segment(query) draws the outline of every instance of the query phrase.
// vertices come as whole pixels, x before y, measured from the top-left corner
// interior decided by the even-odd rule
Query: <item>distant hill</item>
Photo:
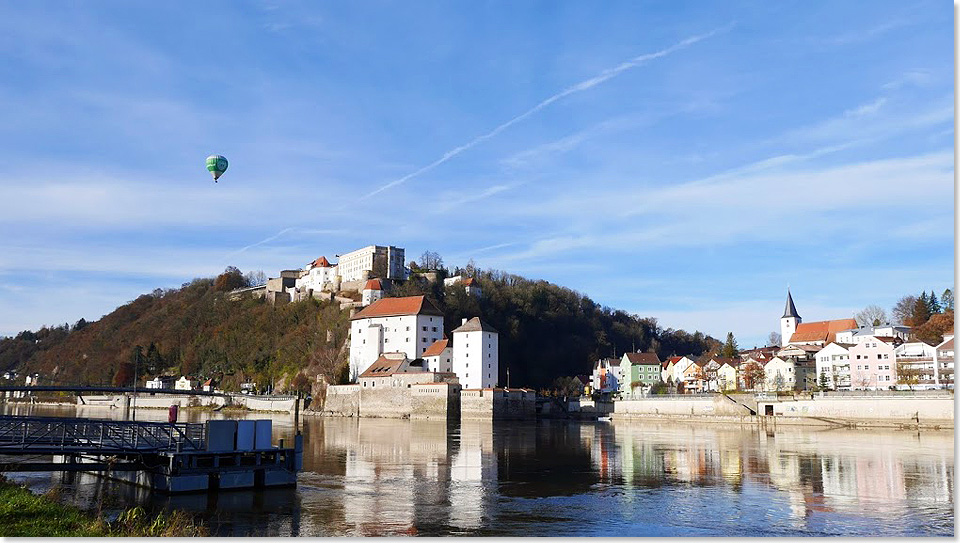
[[[0,338],[0,370],[17,369],[22,373],[38,372],[52,382],[130,385],[136,360],[140,376],[164,373],[221,378],[224,389],[238,389],[241,382],[254,381],[261,389],[273,384],[277,391],[295,386],[306,387],[321,373],[331,383],[346,379],[347,357],[343,347],[348,335],[349,314],[334,303],[311,300],[273,307],[257,297],[231,300],[225,291],[236,286],[222,276],[215,279],[197,279],[177,289],[159,290],[140,296],[97,321],[23,332],[12,338]],[[479,316],[500,331],[501,359],[501,383],[506,383],[506,368],[510,367],[510,386],[549,387],[556,377],[590,373],[596,359],[633,349],[658,353],[662,358],[674,354],[699,355],[720,345],[718,341],[701,333],[659,328],[655,319],[639,317],[598,305],[587,297],[567,288],[496,271],[472,271],[484,293],[479,299],[466,293],[462,285],[442,286],[445,269],[434,283],[417,274],[389,294],[395,296],[425,294],[444,311],[447,336],[465,318]]]

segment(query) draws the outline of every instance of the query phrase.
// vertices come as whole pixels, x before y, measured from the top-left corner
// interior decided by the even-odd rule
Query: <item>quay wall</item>
[[[522,420],[536,418],[536,395],[535,391],[523,389],[494,389],[466,389],[461,391],[460,396],[461,420]]]
[[[343,416],[350,417],[359,416],[360,389],[360,385],[333,385],[327,387],[325,399],[321,410],[321,414],[331,416]]]
[[[902,396],[850,397],[815,397],[811,399],[757,401],[756,416],[752,416],[747,408],[721,396],[711,398],[697,397],[688,399],[675,397],[666,399],[649,398],[614,401],[612,419],[646,418],[714,422],[874,427],[891,427],[914,426],[933,428],[954,428],[954,401],[952,397],[918,397]]]
[[[362,388],[357,385],[335,385],[327,387],[326,396],[319,413],[328,416],[354,416],[374,418],[399,418],[455,420],[510,420],[533,419],[536,415],[536,394],[533,390],[513,389],[488,389],[460,390],[456,384],[446,383],[419,383],[406,387]]]
[[[174,404],[184,407],[210,407],[217,408],[228,406],[244,407],[251,410],[259,411],[294,412],[296,398],[272,398],[238,394],[227,397],[219,396],[200,396],[165,394],[150,395],[146,394],[138,394],[135,401],[137,408],[152,408],[165,409]],[[76,405],[112,407],[121,408],[133,404],[132,398],[124,395],[92,395],[77,397]]]

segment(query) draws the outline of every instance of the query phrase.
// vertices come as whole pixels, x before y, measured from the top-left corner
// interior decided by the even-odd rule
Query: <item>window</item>
[[[488,358],[492,358],[492,354],[488,353]]]
[[[889,357],[889,355],[888,354],[884,354],[883,357],[884,359],[888,359]]]
[[[465,357],[469,357],[469,353],[465,353]]]
[[[878,353],[877,356],[878,359],[881,359],[881,354]]]
[[[466,365],[465,363],[465,368],[468,368],[469,366],[468,362]]]
[[[423,326],[422,329],[422,331],[427,331],[427,327],[425,326]]]
[[[425,336],[423,339],[422,337],[422,342],[425,343],[427,342],[427,338]]]
[[[409,342],[409,338],[410,339],[408,336],[405,340],[407,342]]]
[[[435,327],[432,327],[432,331],[435,332],[437,331],[437,327],[433,326]]]
[[[384,343],[388,343],[389,342],[389,338],[385,338],[384,341]]]
[[[406,331],[410,331],[410,327],[408,325],[406,328]]]

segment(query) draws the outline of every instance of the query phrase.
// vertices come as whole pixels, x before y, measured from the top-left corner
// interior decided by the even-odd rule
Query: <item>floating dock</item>
[[[214,420],[203,423],[172,423],[121,421],[74,418],[0,416],[0,454],[7,458],[0,460],[0,471],[85,471],[168,493],[288,486],[295,486],[297,473],[302,469],[302,434],[295,434],[293,448],[285,448],[282,438],[276,448],[272,443],[272,420]],[[19,458],[34,458],[38,456],[52,455],[52,462],[23,461]]]

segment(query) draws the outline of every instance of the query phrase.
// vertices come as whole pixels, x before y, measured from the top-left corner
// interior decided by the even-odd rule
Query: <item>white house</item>
[[[909,390],[916,389],[928,389],[937,388],[937,370],[935,360],[935,347],[922,342],[908,342],[900,345],[895,348],[898,381],[897,388]]]
[[[473,295],[479,298],[482,294],[478,280],[469,277],[465,278],[460,275],[444,278],[444,286],[446,287],[458,284],[462,284],[467,294]]]
[[[887,389],[896,385],[897,381],[895,348],[899,345],[899,340],[891,337],[882,337],[872,336],[872,337],[850,347],[851,377],[851,387],[855,390],[870,390]]]
[[[621,362],[621,358],[604,358],[598,360],[594,366],[591,378],[591,383],[593,390],[601,393],[614,392],[618,390],[623,379],[622,370],[620,366]]]
[[[853,345],[837,342],[832,342],[816,353],[816,381],[818,386],[825,382],[827,388],[837,390],[849,390],[851,385],[850,356],[849,348]]]
[[[944,341],[937,345],[935,349],[935,366],[937,371],[938,385],[953,389],[954,385],[954,333],[944,334]]]
[[[332,265],[323,255],[306,266],[302,269],[305,273],[296,279],[295,287],[297,291],[304,292],[311,290],[318,292],[326,290],[332,292],[336,290],[337,265]]]
[[[670,356],[665,363],[662,372],[662,380],[669,385],[674,385],[684,380],[684,375],[686,371],[695,361],[687,356]]]
[[[146,381],[145,388],[150,389],[169,389],[175,386],[176,380],[173,376],[155,376],[152,380]]]
[[[464,319],[462,325],[452,331],[453,337],[453,356],[452,360],[453,370],[464,389],[492,388],[498,385],[499,369],[498,352],[499,354],[498,333],[491,325],[482,322],[477,316],[468,320]]]
[[[766,390],[771,391],[782,391],[793,390],[795,387],[795,380],[796,366],[794,361],[790,358],[785,359],[778,356],[767,362],[764,367],[765,385]]]
[[[385,298],[371,304],[351,317],[350,330],[350,373],[352,382],[384,352],[404,352],[409,359],[421,358],[426,349],[444,336],[443,313],[423,295],[409,297]]]
[[[366,283],[362,291],[362,305],[366,306],[382,299],[384,290],[380,279],[369,279]]]
[[[404,263],[404,249],[392,246],[379,246],[371,245],[339,256],[337,271],[341,281],[356,281],[366,279],[372,275],[388,279],[406,279],[406,269]]]
[[[426,367],[428,371],[437,372],[453,372],[452,359],[452,348],[448,339],[444,338],[433,343],[427,350],[423,352],[422,357],[426,363]]]
[[[176,382],[174,388],[176,390],[193,390],[196,386],[196,381],[191,379],[186,376],[181,376]]]

